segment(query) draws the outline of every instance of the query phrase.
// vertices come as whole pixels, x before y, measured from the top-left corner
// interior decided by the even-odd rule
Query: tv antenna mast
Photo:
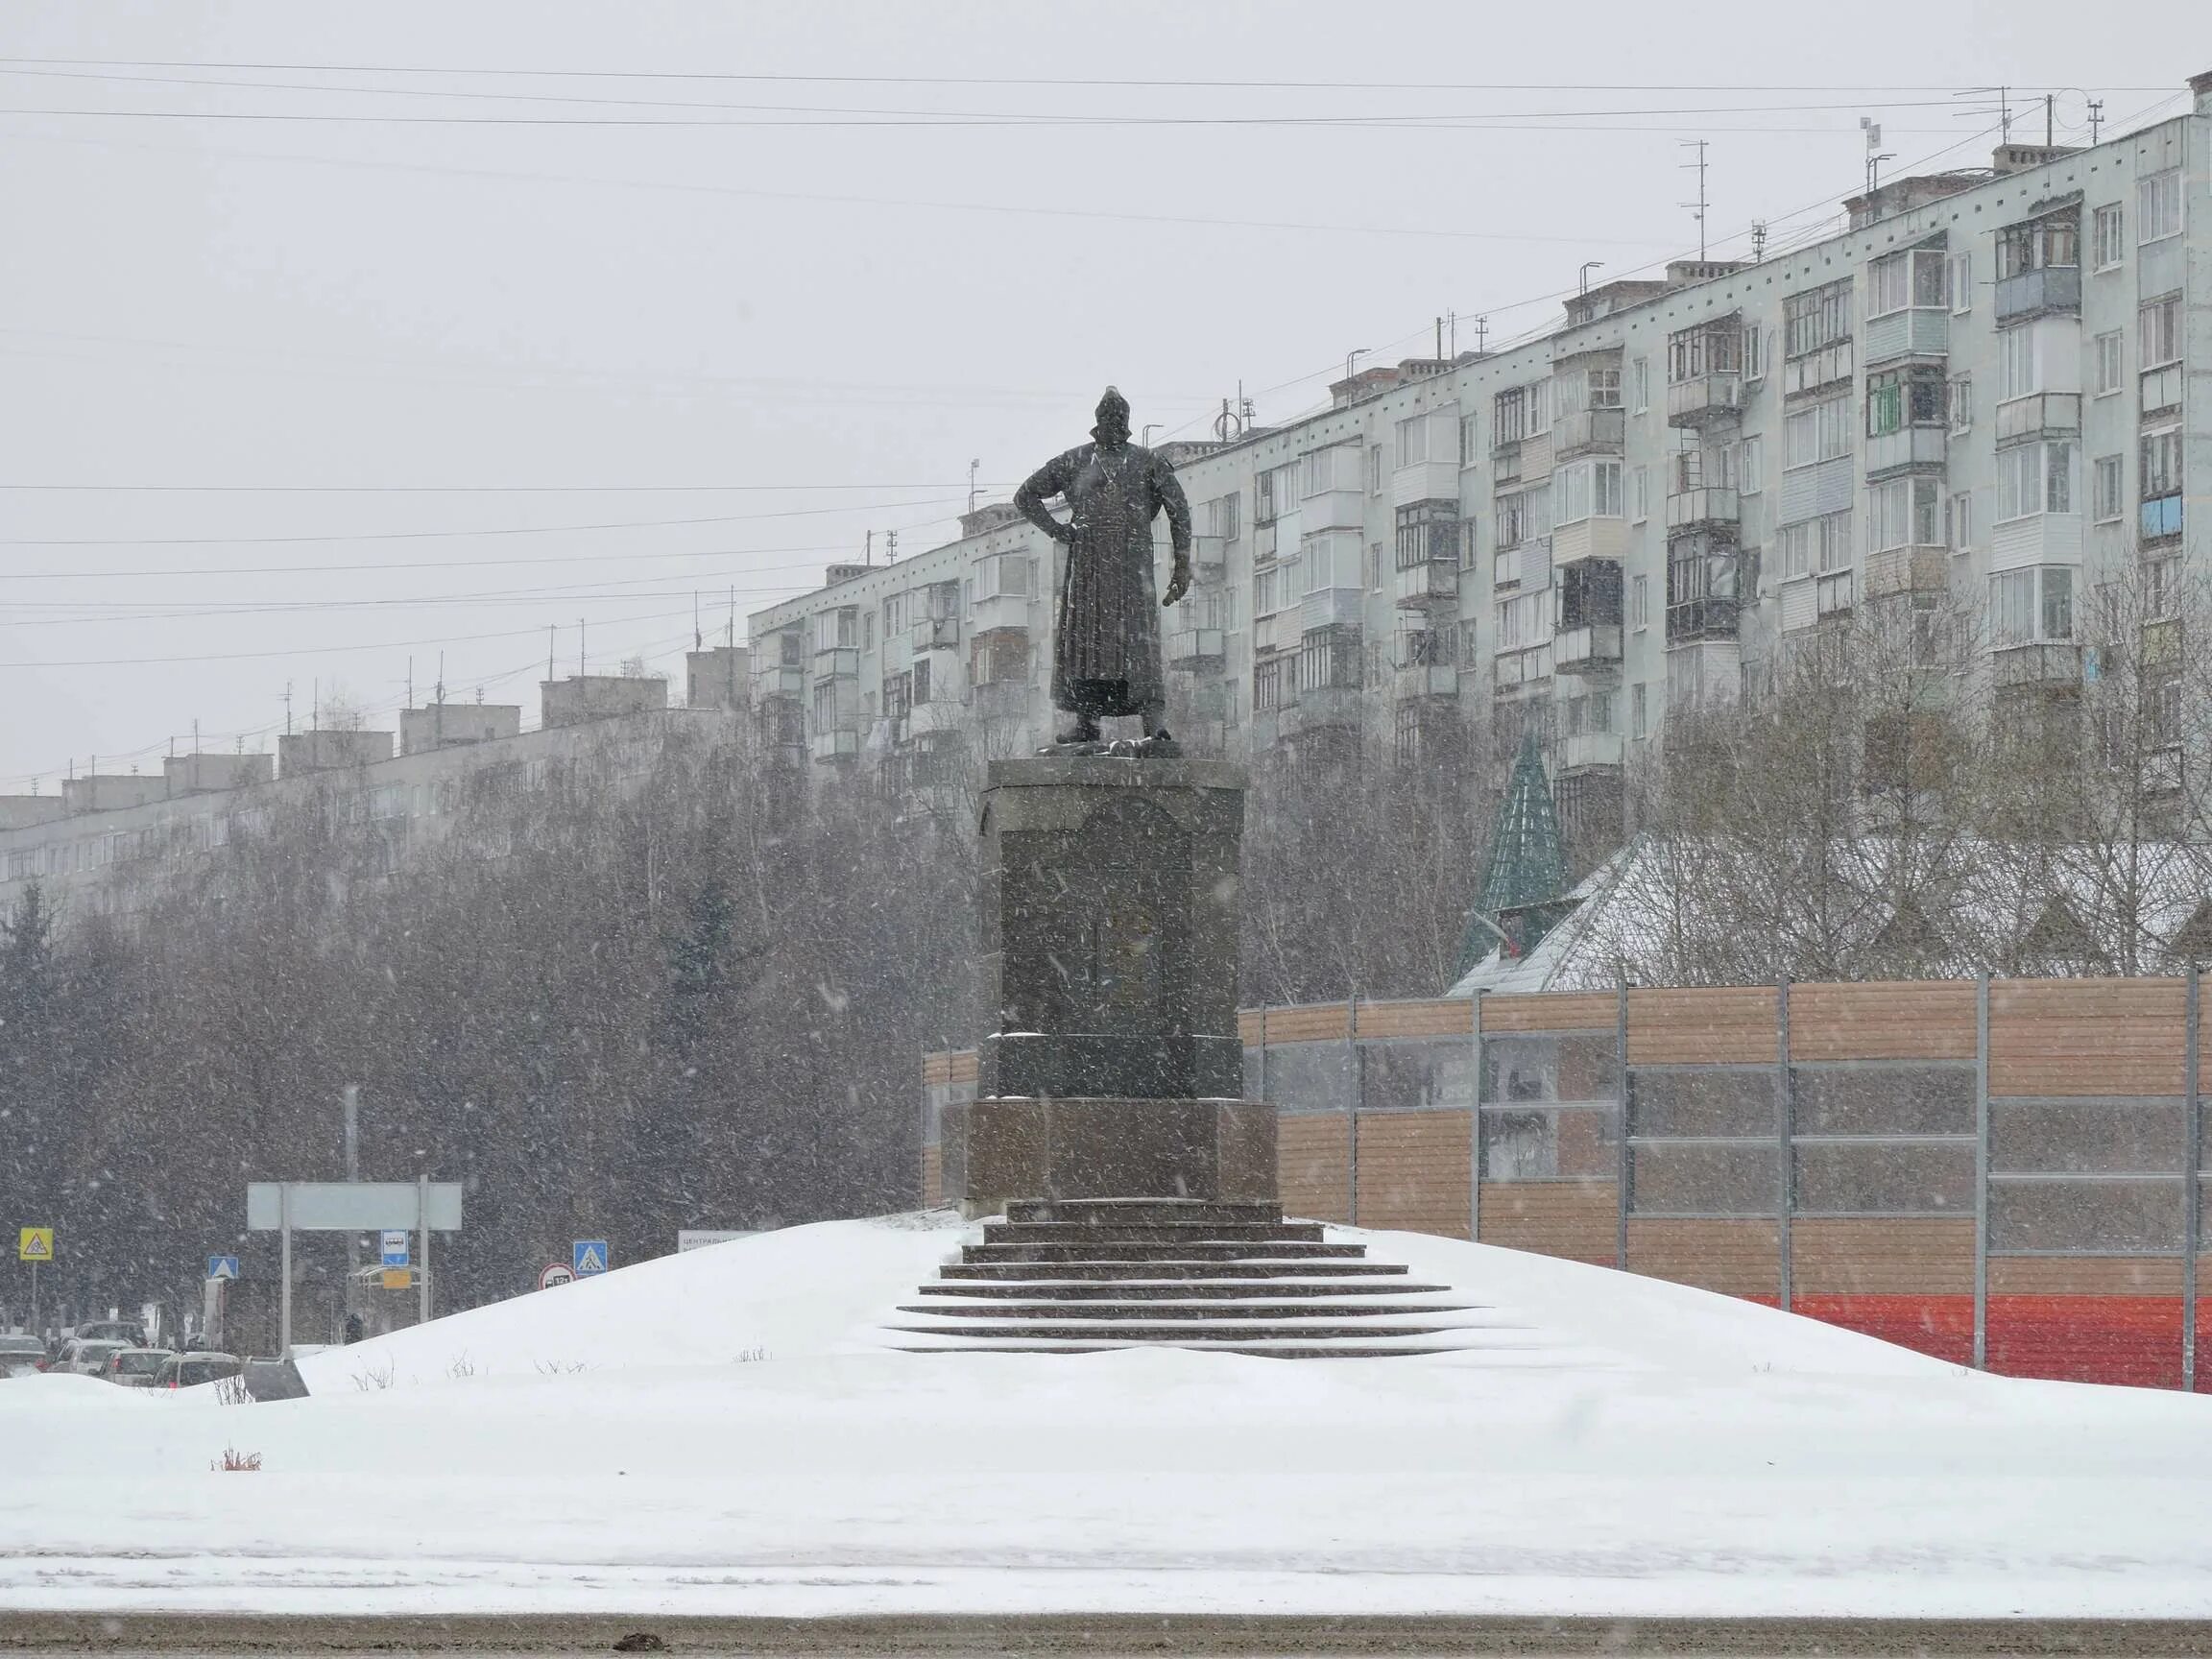
[[[1707,158],[1708,141],[1702,138],[1679,141],[1680,147],[1695,149],[1695,159],[1679,164],[1685,170],[1695,170],[1697,177],[1696,201],[1679,204],[1693,210],[1699,230],[1698,258],[1701,263],[1707,259],[1708,162]]]

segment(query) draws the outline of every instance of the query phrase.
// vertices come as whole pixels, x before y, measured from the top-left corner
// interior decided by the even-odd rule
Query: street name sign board
[[[426,1184],[425,1214],[419,1216],[418,1204],[425,1190],[413,1182],[251,1182],[248,1189],[247,1222],[250,1231],[278,1230],[286,1224],[284,1190],[289,1187],[289,1227],[295,1231],[365,1232],[415,1228],[421,1220],[436,1231],[459,1231],[462,1225],[462,1185],[457,1182],[434,1182]]]
[[[608,1272],[611,1262],[611,1253],[608,1242],[603,1239],[573,1240],[571,1265],[573,1273],[579,1278]]]
[[[386,1267],[405,1267],[410,1262],[409,1233],[404,1229],[388,1229],[381,1230],[380,1238],[381,1264]]]
[[[49,1227],[22,1227],[19,1232],[18,1257],[20,1261],[31,1262],[50,1262],[55,1259],[54,1228]]]
[[[759,1230],[717,1230],[689,1229],[678,1231],[677,1249],[681,1253],[716,1244],[757,1236]]]
[[[209,1281],[233,1280],[240,1279],[240,1263],[238,1256],[217,1254],[208,1256],[206,1277]]]
[[[577,1276],[568,1264],[557,1262],[547,1263],[541,1270],[538,1282],[539,1289],[546,1289],[575,1282]]]

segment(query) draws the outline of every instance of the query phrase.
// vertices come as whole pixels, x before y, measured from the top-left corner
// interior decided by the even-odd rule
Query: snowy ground
[[[313,1400],[227,1407],[207,1389],[156,1395],[67,1377],[0,1386],[0,1608],[819,1614],[867,1612],[1160,1611],[2027,1616],[2212,1615],[2212,1402],[2172,1394],[1991,1379],[1750,1305],[1584,1266],[1414,1235],[1340,1232],[1536,1327],[1537,1353],[1302,1363],[1159,1350],[1083,1357],[891,1354],[873,1329],[960,1240],[943,1216],[799,1228],[640,1265],[303,1361]],[[262,1457],[258,1474],[211,1471],[228,1447]]]

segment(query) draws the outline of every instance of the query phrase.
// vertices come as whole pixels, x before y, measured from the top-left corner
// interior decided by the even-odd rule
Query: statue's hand
[[[1163,607],[1171,606],[1187,594],[1191,585],[1192,577],[1191,566],[1188,559],[1178,559],[1174,564],[1168,588],[1162,601]]]

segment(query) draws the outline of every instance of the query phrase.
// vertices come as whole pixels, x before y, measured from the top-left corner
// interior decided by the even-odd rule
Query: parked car
[[[31,1335],[0,1335],[0,1380],[38,1373],[46,1368],[45,1345],[38,1337]]]
[[[243,1362],[238,1357],[223,1353],[195,1352],[181,1355],[174,1354],[165,1358],[155,1375],[151,1385],[156,1388],[173,1388],[188,1387],[238,1376],[243,1371]]]
[[[132,1345],[123,1341],[104,1339],[94,1340],[74,1337],[64,1346],[60,1361],[48,1367],[52,1371],[96,1376],[101,1374],[109,1356]]]
[[[143,1324],[134,1320],[112,1319],[83,1322],[74,1328],[72,1334],[80,1340],[112,1340],[127,1346],[141,1347],[147,1343],[147,1333]]]
[[[152,1386],[163,1362],[172,1357],[171,1350],[149,1348],[126,1348],[111,1354],[102,1374],[108,1381],[125,1386],[141,1387]]]

